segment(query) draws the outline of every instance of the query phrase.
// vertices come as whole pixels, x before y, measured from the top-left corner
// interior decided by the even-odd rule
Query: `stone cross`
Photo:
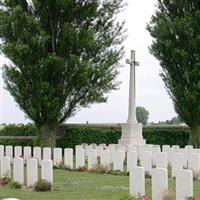
[[[135,57],[135,51],[133,50],[131,50],[131,58],[126,60],[126,63],[130,65],[130,75],[129,92],[129,103],[128,118],[127,123],[137,123],[136,114],[136,95],[135,78],[135,66],[139,66],[139,62],[136,62]]]

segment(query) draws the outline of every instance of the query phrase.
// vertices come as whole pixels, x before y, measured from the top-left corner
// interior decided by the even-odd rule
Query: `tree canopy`
[[[136,115],[137,121],[143,124],[144,125],[146,125],[148,121],[149,113],[144,107],[138,106],[136,108]]]
[[[158,0],[157,8],[147,28],[153,38],[153,43],[150,49],[151,53],[159,60],[162,68],[161,76],[164,82],[168,92],[173,101],[176,111],[181,118],[191,129],[191,135],[190,142],[195,146],[200,146],[200,106],[199,102],[200,96],[200,22],[200,2],[195,0],[186,1],[184,0]]]
[[[118,73],[116,66],[123,53],[123,48],[121,45],[124,39],[124,22],[118,22],[116,16],[124,6],[121,0],[109,1],[105,0],[99,1],[95,0],[91,1],[85,0],[53,0],[0,0],[0,37],[2,41],[1,50],[10,60],[10,64],[4,66],[4,79],[7,89],[11,94],[19,106],[30,119],[34,121],[37,127],[41,132],[42,136],[43,145],[52,145],[52,141],[55,140],[55,129],[63,122],[74,114],[82,107],[88,106],[94,103],[106,102],[107,97],[105,94],[118,87],[118,82],[116,82],[116,77]]]

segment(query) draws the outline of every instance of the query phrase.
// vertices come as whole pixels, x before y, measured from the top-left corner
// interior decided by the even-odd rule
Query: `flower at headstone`
[[[146,194],[144,197],[144,200],[149,200],[148,196]]]

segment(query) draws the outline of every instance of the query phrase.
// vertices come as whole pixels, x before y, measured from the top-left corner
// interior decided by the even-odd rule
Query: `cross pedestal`
[[[122,134],[121,138],[118,142],[118,143],[126,146],[131,145],[143,145],[147,142],[143,139],[142,130],[142,125],[141,123],[137,123],[136,114],[136,98],[135,79],[135,66],[137,66],[140,64],[139,63],[135,61],[135,51],[132,50],[131,53],[131,59],[127,59],[126,62],[126,63],[130,65],[130,74],[129,93],[129,107],[128,118],[127,123],[122,124]]]

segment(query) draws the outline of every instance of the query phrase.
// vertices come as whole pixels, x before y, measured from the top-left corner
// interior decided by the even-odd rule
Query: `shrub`
[[[51,183],[45,180],[40,180],[34,184],[34,190],[38,192],[40,191],[44,192],[45,191],[51,191],[52,187]]]
[[[12,180],[8,177],[4,177],[6,178],[0,178],[0,185],[2,185],[2,186],[7,184]]]
[[[85,167],[79,167],[74,171],[82,172],[86,172],[87,170],[88,169],[84,166]]]
[[[21,189],[22,188],[21,184],[16,181],[12,180],[9,182],[9,187],[13,189]]]
[[[109,173],[111,175],[122,176],[126,176],[129,174],[127,172],[123,172],[119,170],[110,170]]]
[[[136,198],[132,197],[128,194],[123,194],[117,199],[120,200],[142,200],[142,198]]]
[[[193,172],[193,180],[196,181],[200,180],[200,173],[198,173],[194,171]]]
[[[109,173],[109,168],[101,165],[99,164],[95,164],[92,169],[89,170],[90,173],[105,174]]]
[[[173,194],[172,193],[168,191],[164,191],[163,194],[162,200],[175,200]]]

